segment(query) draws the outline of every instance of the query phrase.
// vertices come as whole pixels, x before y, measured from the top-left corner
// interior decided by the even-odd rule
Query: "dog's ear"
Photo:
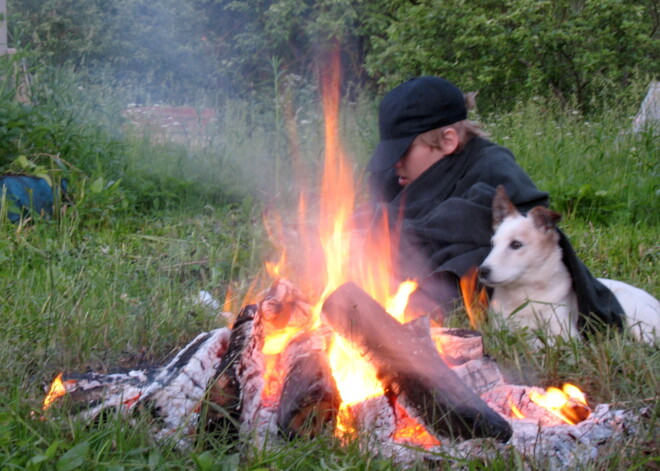
[[[496,230],[506,217],[517,215],[519,214],[518,210],[508,196],[505,187],[502,185],[498,185],[494,196],[492,205],[493,223],[493,228]]]
[[[546,231],[552,229],[556,229],[556,224],[560,221],[562,217],[560,213],[551,210],[542,206],[538,206],[529,211],[528,215],[533,221],[536,227]]]

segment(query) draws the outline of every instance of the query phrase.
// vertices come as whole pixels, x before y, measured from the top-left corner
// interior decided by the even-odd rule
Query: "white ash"
[[[484,356],[480,358],[468,361],[460,365],[451,368],[463,382],[478,394],[482,394],[494,388],[499,385],[504,384],[504,379],[501,371],[494,360],[488,356]]]
[[[365,401],[349,406],[349,408],[353,421],[352,425],[359,434],[364,436],[368,442],[385,443],[391,440],[396,430],[396,416],[390,400],[385,395],[381,395],[364,400]]]
[[[481,440],[470,440],[445,446],[444,453],[457,461],[477,458],[488,459],[498,455],[507,457],[514,449],[537,467],[532,469],[556,470],[579,469],[589,464],[598,456],[599,450],[604,444],[617,442],[635,432],[637,419],[630,412],[621,410],[612,410],[606,403],[597,406],[588,419],[576,425],[561,423],[544,426],[534,419],[510,419],[514,435],[506,445],[489,439]]]
[[[105,375],[92,373],[64,378],[64,383],[68,395],[86,407],[79,411],[78,416],[85,419],[93,419],[106,409],[115,409],[125,414],[139,407],[147,407],[155,411],[160,421],[153,426],[154,435],[157,440],[164,440],[172,437],[178,441],[180,437],[191,433],[198,423],[198,414],[196,410],[217,367],[228,346],[230,331],[227,327],[200,334],[173,358],[167,365],[150,369]]]
[[[252,431],[257,416],[261,407],[262,392],[264,387],[264,358],[261,350],[263,347],[263,330],[255,322],[253,339],[249,343],[243,356],[242,361],[237,364],[237,374],[241,389],[240,395],[241,409],[240,431],[242,435],[247,435]]]
[[[546,460],[551,469],[561,469],[572,468],[585,464],[598,456],[598,449],[602,444],[620,439],[627,434],[634,433],[635,428],[635,420],[631,413],[621,410],[611,410],[608,404],[602,404],[597,406],[588,419],[576,425],[571,425],[564,423],[547,426],[543,426],[538,421],[531,419],[511,421],[514,431],[511,443],[518,451],[527,456],[532,456],[539,461]]]
[[[274,448],[281,446],[285,443],[279,432],[277,424],[277,406],[267,406],[259,408],[254,417],[253,426],[248,435],[249,442],[255,449],[260,450],[264,449],[265,447]]]

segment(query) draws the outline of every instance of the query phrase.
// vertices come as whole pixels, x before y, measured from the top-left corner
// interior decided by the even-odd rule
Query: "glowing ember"
[[[262,399],[266,405],[276,404],[282,389],[282,384],[284,380],[284,372],[278,367],[279,355],[267,354],[264,353],[264,388],[262,392]]]
[[[130,398],[123,401],[124,406],[128,407],[126,408],[131,408],[141,397],[142,395],[143,394],[139,393],[138,394]]]
[[[55,400],[65,395],[67,391],[62,379],[63,374],[61,372],[53,381],[43,403],[43,410],[45,411],[50,408],[50,407]]]
[[[509,405],[513,414],[515,418],[521,419],[525,418],[525,417],[519,409],[514,403],[512,400],[511,396],[509,394],[508,401]]]
[[[530,399],[535,403],[545,408],[559,418],[569,424],[574,425],[588,418],[590,414],[590,410],[583,392],[575,386],[567,383],[560,389],[553,387],[548,388],[545,394],[541,394],[535,391],[531,391],[529,395]]]
[[[424,426],[408,415],[404,408],[397,404],[396,406],[397,412],[397,428],[394,435],[395,441],[405,443],[413,443],[428,449],[441,444],[435,437],[428,432]]]
[[[440,441],[430,434],[423,425],[408,416],[407,419],[399,417],[397,421],[397,429],[394,435],[394,440],[398,442],[409,443],[413,443],[428,449],[441,444]]]

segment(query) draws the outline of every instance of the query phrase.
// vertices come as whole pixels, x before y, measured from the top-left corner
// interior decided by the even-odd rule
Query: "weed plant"
[[[270,250],[260,219],[262,205],[295,192],[293,159],[300,157],[308,183],[316,181],[322,151],[322,116],[312,88],[297,87],[302,93],[290,97],[291,110],[286,111],[286,93],[275,91],[275,100],[224,100],[216,126],[203,147],[154,142],[153,136],[123,132],[124,123],[116,122],[115,135],[100,120],[62,129],[61,134],[100,122],[98,134],[78,134],[89,148],[71,153],[71,160],[87,170],[76,186],[74,203],[50,219],[36,216],[15,226],[0,215],[0,315],[6,324],[0,333],[0,469],[199,469],[398,469],[391,461],[366,454],[355,444],[340,446],[331,436],[293,442],[281,450],[254,450],[240,457],[233,448],[201,433],[192,449],[182,450],[152,441],[148,413],[129,419],[109,414],[92,425],[73,419],[65,411],[59,419],[38,420],[45,386],[58,372],[111,371],[141,367],[168,359],[199,332],[226,325],[225,317],[195,301],[200,290],[207,290],[222,302],[228,296],[232,313],[240,308],[254,280],[260,280],[262,262]],[[563,112],[551,104],[532,101],[505,115],[481,117],[494,139],[510,148],[541,189],[551,193],[553,208],[565,213],[562,225],[579,254],[595,275],[623,279],[660,296],[656,279],[658,264],[658,134],[630,135],[631,110],[614,109],[602,115],[589,117]],[[609,444],[587,469],[632,469],[657,464],[660,361],[659,349],[635,342],[615,332],[584,341],[566,341],[531,352],[525,339],[533,333],[494,329],[484,324],[486,346],[512,382],[547,386],[569,381],[583,387],[592,403],[606,402],[639,412],[642,421],[626,441]],[[342,124],[343,139],[360,173],[377,138],[374,101],[358,92],[346,104]],[[480,460],[438,463],[436,468],[497,469],[544,469],[543,465],[513,453]],[[91,155],[90,161],[102,163],[93,172],[79,162]],[[99,138],[97,158],[87,152],[95,143]],[[13,142],[29,153],[28,141]],[[457,325],[467,325],[463,316],[455,316]],[[106,151],[114,163],[105,167]],[[56,114],[64,99],[51,108]]]

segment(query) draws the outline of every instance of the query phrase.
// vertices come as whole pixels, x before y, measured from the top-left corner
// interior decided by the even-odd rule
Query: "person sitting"
[[[379,105],[379,126],[380,140],[367,167],[376,220],[386,215],[392,230],[399,234],[391,253],[399,280],[414,279],[420,284],[408,303],[412,311],[426,313],[439,322],[451,312],[460,297],[458,280],[480,264],[489,252],[492,233],[492,200],[498,185],[503,185],[514,204],[524,213],[536,205],[549,206],[548,193],[539,190],[508,149],[489,140],[478,124],[467,119],[469,105],[473,104],[456,85],[441,77],[423,75],[404,82],[386,94]],[[603,322],[621,325],[622,310],[611,293],[593,277],[577,258],[566,237],[561,234],[564,259],[576,282],[581,313],[593,313]],[[377,231],[381,224],[373,223],[370,230]]]

